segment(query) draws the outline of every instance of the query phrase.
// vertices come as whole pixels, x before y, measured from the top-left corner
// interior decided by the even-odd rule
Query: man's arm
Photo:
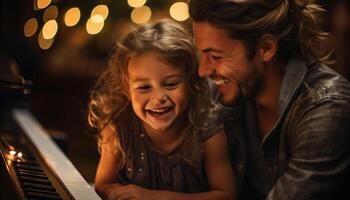
[[[286,171],[279,179],[276,184],[269,193],[266,199],[271,200],[312,200],[333,199],[332,196],[337,188],[342,184],[346,170],[349,170],[350,160],[349,152],[350,140],[350,109],[349,102],[339,99],[326,99],[314,105],[308,110],[304,114],[298,121],[295,130],[292,130],[291,134],[288,139],[290,158]]]

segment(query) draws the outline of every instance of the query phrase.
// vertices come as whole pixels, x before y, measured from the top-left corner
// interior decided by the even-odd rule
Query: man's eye
[[[210,57],[214,60],[218,60],[222,58],[221,56],[217,56],[211,55]]]

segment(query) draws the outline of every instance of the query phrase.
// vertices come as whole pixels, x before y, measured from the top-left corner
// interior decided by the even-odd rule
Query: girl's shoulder
[[[222,124],[218,124],[214,126],[207,127],[203,130],[199,132],[200,140],[201,138],[202,143],[204,143],[213,136],[223,131],[223,126]]]
[[[108,151],[116,153],[116,145],[119,141],[120,139],[117,132],[116,128],[111,124],[109,124],[101,130],[101,131],[98,142],[99,143],[98,146],[102,149],[108,150]]]

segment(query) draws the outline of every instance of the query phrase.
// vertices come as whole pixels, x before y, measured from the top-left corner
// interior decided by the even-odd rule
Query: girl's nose
[[[153,99],[160,103],[165,103],[167,101],[168,97],[165,91],[161,89],[156,90],[153,94]]]

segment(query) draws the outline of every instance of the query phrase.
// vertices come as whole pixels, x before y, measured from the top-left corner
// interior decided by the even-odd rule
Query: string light
[[[109,11],[108,7],[105,5],[99,5],[97,6],[93,9],[91,13],[91,17],[96,15],[98,16],[100,15],[103,19],[104,21],[107,18]]]
[[[46,22],[43,27],[42,32],[43,36],[45,39],[49,39],[53,38],[56,34],[58,29],[58,26],[56,20],[50,20]]]
[[[104,25],[104,21],[103,21],[99,23],[94,22],[91,17],[90,17],[87,22],[86,25],[86,29],[88,33],[93,35],[98,33],[103,29]]]
[[[44,12],[43,17],[43,21],[46,22],[46,21],[56,19],[58,15],[58,10],[57,6],[53,5],[51,6],[49,6]]]
[[[43,34],[41,31],[38,35],[38,41],[39,47],[44,50],[45,50],[49,49],[52,45],[54,41],[54,38],[49,39],[45,39],[43,36]]]
[[[49,4],[50,6],[51,1],[52,0],[36,0],[36,6],[33,8],[41,9],[46,8]]]
[[[170,8],[170,16],[174,19],[178,21],[184,21],[189,18],[189,16],[188,5],[184,2],[175,2]]]
[[[127,1],[129,6],[135,8],[137,8],[143,6],[146,2],[146,0],[129,0]]]
[[[30,37],[34,35],[37,30],[38,26],[38,23],[36,19],[34,18],[29,19],[25,24],[24,27],[24,33],[25,37]]]
[[[79,22],[81,15],[80,9],[77,7],[72,7],[74,8],[70,8],[65,14],[65,18],[64,19],[66,26],[70,27],[74,26]]]
[[[131,19],[134,23],[138,24],[142,24],[145,23],[151,19],[152,13],[151,9],[147,6],[141,6],[143,7],[135,8],[133,9],[131,13]]]

